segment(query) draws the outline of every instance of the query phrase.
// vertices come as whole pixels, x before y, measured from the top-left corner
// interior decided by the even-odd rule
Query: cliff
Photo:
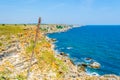
[[[72,28],[71,26],[66,25],[48,24],[50,25],[44,24],[46,25],[41,25],[41,28],[38,35],[38,40],[36,44],[36,46],[34,50],[35,52],[32,59],[32,65],[30,69],[30,74],[28,77],[29,80],[110,80],[108,79],[120,80],[120,77],[119,77],[115,75],[94,76],[87,75],[86,71],[85,73],[85,68],[82,66],[75,66],[74,64],[66,55],[62,54],[56,54],[54,50],[54,45],[52,44],[53,40],[49,39],[43,34],[57,32],[61,31],[65,31]],[[34,40],[36,32],[36,25],[8,25],[4,24],[6,25],[0,25],[0,80],[25,80],[27,79],[27,75],[28,67],[30,63],[30,60],[33,49]]]

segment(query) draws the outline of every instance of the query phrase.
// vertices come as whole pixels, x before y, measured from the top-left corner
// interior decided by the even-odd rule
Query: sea
[[[90,67],[87,67],[86,70],[88,74],[101,75],[108,74],[112,74],[119,75],[120,77],[120,25],[88,25],[86,26],[82,26],[75,28],[73,28],[65,32],[60,32],[56,33],[48,34],[48,37],[53,38],[55,38],[57,41],[54,43],[56,47],[55,48],[56,51],[61,52],[65,52],[65,54],[67,54],[76,65],[78,65],[82,63],[87,63],[86,58],[91,59],[99,63],[100,63],[101,67],[98,69],[94,69]]]

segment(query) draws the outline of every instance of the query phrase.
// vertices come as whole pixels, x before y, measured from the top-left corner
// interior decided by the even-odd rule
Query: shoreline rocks
[[[98,69],[101,67],[100,63],[96,62],[94,62],[89,65],[91,68]]]
[[[84,65],[78,65],[78,72],[82,72],[82,71],[86,72],[86,70]]]
[[[51,39],[52,42],[56,42],[57,40],[54,38]]]
[[[65,56],[63,57],[68,56],[68,55],[63,52],[61,52],[60,55]]]

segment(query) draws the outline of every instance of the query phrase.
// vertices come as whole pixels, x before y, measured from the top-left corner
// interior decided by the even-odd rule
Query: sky
[[[120,0],[0,0],[0,22],[1,24],[4,23],[12,24],[17,23],[37,23],[38,17],[41,17],[42,19],[42,23],[49,24],[77,24],[94,25],[120,25]]]

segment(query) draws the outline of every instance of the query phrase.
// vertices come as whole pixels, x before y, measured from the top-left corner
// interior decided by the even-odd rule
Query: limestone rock
[[[120,80],[120,77],[112,74],[108,74],[110,75],[104,75],[100,77],[101,79],[108,80]]]
[[[85,67],[89,66],[85,63],[80,64]]]
[[[92,68],[100,68],[101,65],[99,64],[101,63],[95,62],[91,63],[89,66]]]
[[[57,40],[53,38],[54,39],[51,39],[52,42],[56,42]]]
[[[86,71],[84,66],[80,65],[78,65],[78,72]]]
[[[60,55],[65,56],[69,56],[63,52],[61,52]]]

